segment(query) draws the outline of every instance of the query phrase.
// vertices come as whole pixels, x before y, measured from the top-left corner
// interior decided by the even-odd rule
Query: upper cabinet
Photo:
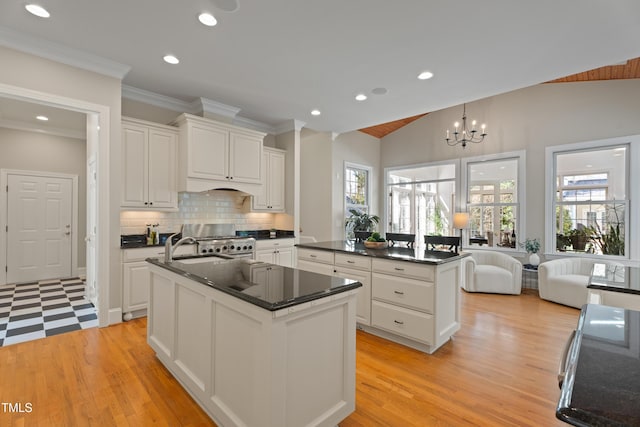
[[[127,118],[122,120],[122,179],[121,206],[125,208],[146,209],[177,209],[177,182],[176,167],[178,130],[174,128],[140,120]]]
[[[262,163],[263,143],[264,133],[246,129],[200,117],[182,113],[174,122],[180,127],[180,143],[178,173],[178,187],[180,191],[200,192],[218,188],[231,188],[246,192],[253,195],[259,194],[263,188]]]
[[[264,147],[262,157],[262,172],[263,176],[262,180],[264,184],[261,192],[253,197],[252,204],[252,210],[257,211],[284,212],[285,208],[285,151],[268,147]]]

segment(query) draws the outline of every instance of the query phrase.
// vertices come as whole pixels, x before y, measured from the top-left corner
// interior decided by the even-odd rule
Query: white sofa
[[[471,253],[471,257],[466,258],[465,269],[465,277],[463,289],[468,292],[500,293],[503,294],[520,294],[522,281],[522,264],[517,260],[511,256],[495,251],[485,250],[487,251],[464,251]]]
[[[580,308],[587,303],[588,297],[587,287],[593,264],[600,261],[583,258],[564,258],[547,261],[539,265],[538,274],[539,295],[543,299],[576,308]]]

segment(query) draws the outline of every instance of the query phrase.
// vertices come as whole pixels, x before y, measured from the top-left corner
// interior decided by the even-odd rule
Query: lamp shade
[[[461,212],[459,213],[455,213],[453,219],[453,224],[454,228],[459,229],[464,229],[468,227],[469,223],[469,214],[465,212]]]

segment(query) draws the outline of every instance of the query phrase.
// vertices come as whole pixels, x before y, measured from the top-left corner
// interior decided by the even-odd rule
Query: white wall
[[[84,239],[86,226],[86,141],[78,139],[44,134],[42,133],[0,128],[0,169],[10,169],[70,174],[78,176],[78,218],[76,243],[78,250],[78,267],[86,267],[86,244]]]
[[[628,80],[543,84],[466,104],[468,120],[474,119],[487,124],[488,135],[483,143],[469,145],[463,150],[460,146],[450,147],[444,141],[446,129],[452,129],[453,122],[460,121],[462,114],[462,105],[431,113],[381,139],[381,167],[397,166],[519,150],[526,150],[526,196],[527,220],[526,237],[544,237],[544,223],[545,147],[577,142],[603,139],[611,137],[640,134],[640,79]]]
[[[109,166],[108,173],[101,172],[109,178],[109,194],[101,196],[109,199],[108,216],[101,219],[109,222],[108,252],[102,254],[103,259],[109,266],[108,279],[102,286],[109,286],[109,307],[115,309],[121,307],[120,241],[119,234],[120,166],[116,159],[120,159],[121,83],[119,79],[83,70],[4,47],[0,47],[0,83],[42,93],[55,95],[107,107],[110,115],[109,130],[110,139],[109,159],[104,159]]]

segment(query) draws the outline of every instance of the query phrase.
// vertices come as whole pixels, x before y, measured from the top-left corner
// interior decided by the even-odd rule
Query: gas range
[[[237,257],[244,256],[242,257],[253,258],[255,250],[255,239],[250,237],[224,236],[213,236],[215,237],[201,238],[196,238],[198,249],[198,253],[203,255],[210,254],[219,254]]]
[[[234,257],[254,258],[255,250],[255,239],[251,237],[241,236],[236,236],[235,224],[184,224],[182,227],[182,237],[193,237],[196,241],[198,246],[197,253],[200,255],[211,255],[216,254]]]

